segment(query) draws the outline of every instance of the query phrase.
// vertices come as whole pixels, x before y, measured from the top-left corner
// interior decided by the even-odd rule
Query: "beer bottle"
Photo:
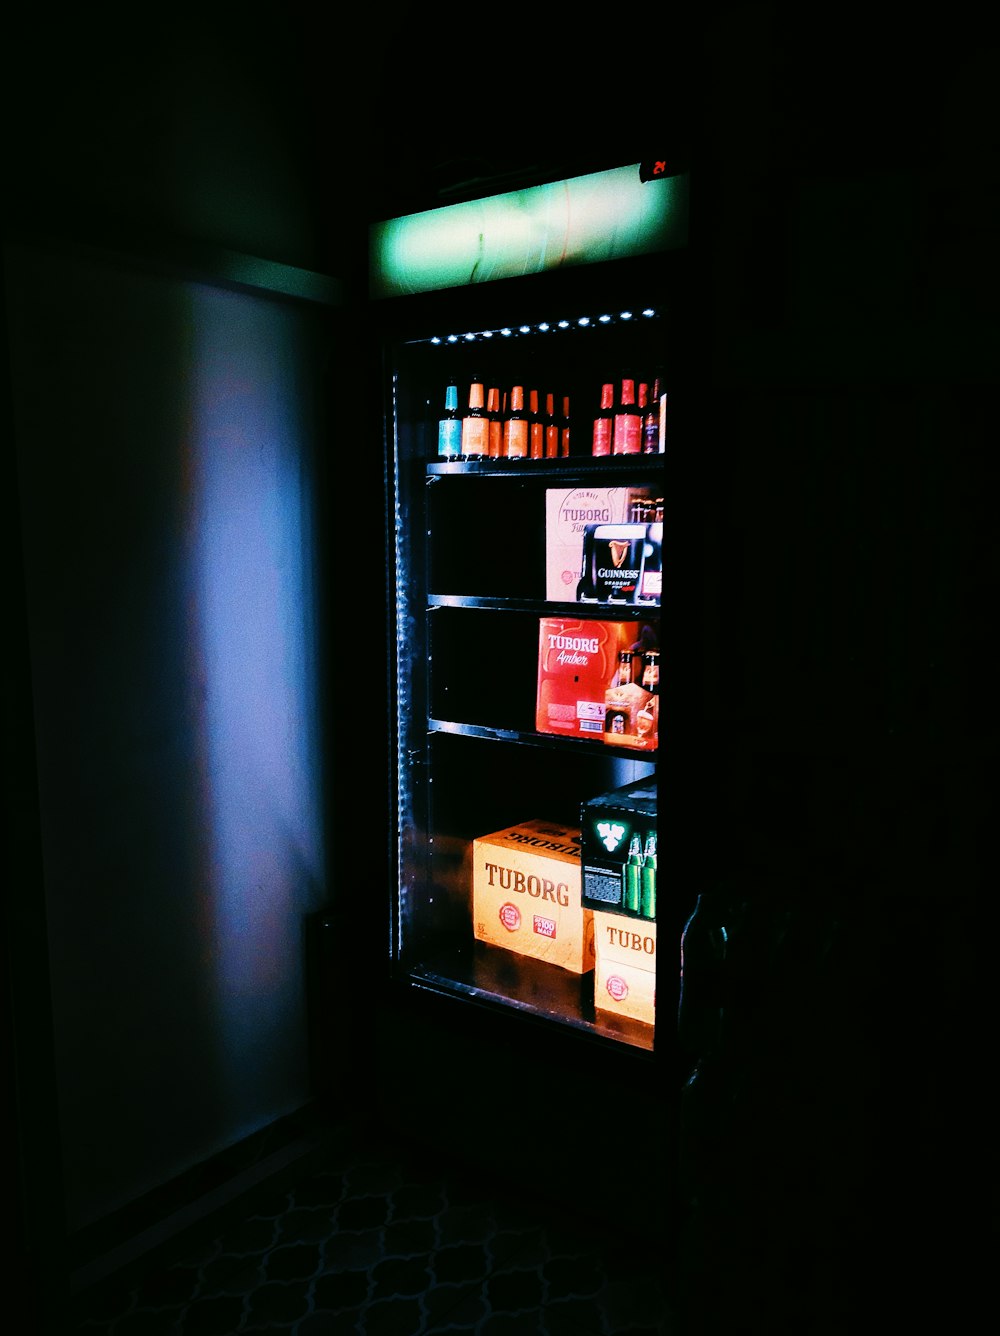
[[[489,442],[488,453],[491,458],[501,457],[503,452],[502,445],[503,427],[500,410],[500,394],[499,387],[491,387],[488,392],[487,410],[489,421]]]
[[[545,398],[545,412],[543,420],[544,436],[544,453],[546,458],[557,458],[559,454],[559,448],[560,432],[554,409],[555,398],[553,392],[547,392]]]
[[[458,394],[457,383],[453,380],[446,386],[445,406],[438,424],[438,437],[437,454],[440,459],[457,459],[462,451],[462,420],[458,405]]]
[[[539,395],[537,389],[530,389],[529,394],[529,454],[532,459],[539,459],[544,457],[544,425],[539,409]]]
[[[523,385],[514,385],[511,390],[509,410],[503,424],[503,455],[512,458],[523,458],[528,456],[528,417],[525,408]]]
[[[562,416],[560,422],[560,457],[568,457],[570,453],[570,396],[562,396]]]
[[[644,652],[641,682],[642,688],[654,695],[659,694],[659,682],[660,678],[659,667],[660,651],[651,649]]]
[[[489,418],[486,410],[484,384],[480,377],[473,377],[470,386],[467,409],[462,421],[462,453],[466,458],[473,459],[488,456],[489,450]]]
[[[640,908],[641,890],[642,848],[639,833],[634,833],[631,839],[628,856],[623,868],[622,906],[631,912],[638,913]]]
[[[612,434],[612,454],[616,455],[637,454],[641,452],[641,432],[642,420],[635,401],[635,381],[630,378],[622,378],[619,396],[614,406]]]
[[[650,406],[656,413],[657,431],[657,448],[654,453],[664,453],[665,447],[666,418],[668,398],[664,376],[661,371],[655,378],[653,400]]]
[[[652,396],[644,408],[642,434],[642,453],[647,454],[662,453],[660,415],[660,402],[662,395],[661,387],[663,382],[658,374],[654,379]]]
[[[614,383],[604,383],[602,387],[599,411],[593,422],[592,456],[606,456],[611,454],[614,398]]]
[[[659,503],[657,507],[651,503],[649,509],[650,516],[660,516],[648,523],[643,547],[640,578],[636,601],[640,603],[660,604],[662,592],[662,498]]]
[[[655,832],[650,832],[647,837],[641,870],[640,903],[640,915],[646,919],[655,920],[656,912],[657,837]]]
[[[623,686],[633,682],[633,672],[634,656],[632,650],[621,650],[618,655],[617,686]]]

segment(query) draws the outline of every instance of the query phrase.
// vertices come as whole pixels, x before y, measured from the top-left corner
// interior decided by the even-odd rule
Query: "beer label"
[[[615,415],[613,431],[613,450],[615,454],[637,454],[641,452],[641,420],[638,415],[629,413]]]
[[[621,873],[610,873],[605,869],[587,864],[584,869],[585,896],[588,901],[594,901],[620,907],[621,899]]]
[[[485,417],[466,417],[462,423],[462,453],[468,455],[488,455],[489,447],[489,420]]]
[[[504,452],[507,457],[518,458],[527,457],[528,451],[529,423],[524,419],[513,419],[504,424]]]
[[[498,913],[499,920],[505,929],[510,932],[514,932],[520,927],[521,919],[520,911],[514,904],[507,902],[502,905]]]
[[[456,457],[462,453],[462,424],[461,419],[442,419],[439,424],[438,441],[438,457]]]
[[[617,1002],[623,1001],[627,998],[629,991],[628,984],[620,975],[612,974],[606,979],[606,988],[609,995]]]
[[[594,420],[592,451],[592,456],[607,456],[611,454],[612,423],[611,418],[598,418]]]

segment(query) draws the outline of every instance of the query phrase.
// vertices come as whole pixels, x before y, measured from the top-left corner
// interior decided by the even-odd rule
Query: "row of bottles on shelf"
[[[444,410],[438,423],[437,452],[438,460],[515,459],[566,459],[571,453],[570,397],[515,384],[506,391],[474,375],[460,407],[458,381],[450,380],[446,388]],[[667,397],[663,376],[658,374],[651,383],[628,377],[602,384],[598,413],[593,420],[590,453],[594,456],[664,453]]]

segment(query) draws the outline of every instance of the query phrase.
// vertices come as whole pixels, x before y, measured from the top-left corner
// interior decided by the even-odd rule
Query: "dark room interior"
[[[4,1059],[7,1329],[21,1336],[236,1336],[239,1332],[625,1336],[836,1335],[929,1322],[958,1331],[977,1314],[993,1202],[980,963],[997,744],[989,649],[996,589],[985,461],[996,437],[997,44],[956,12],[929,31],[901,6],[846,5],[821,18],[783,0],[580,11],[516,3],[496,12],[395,2],[361,13],[212,1],[194,9],[22,9],[5,21],[4,400],[6,817]],[[691,180],[687,459],[673,636],[679,666],[662,790],[682,836],[668,887],[700,910],[694,1008],[643,1063],[513,1017],[406,990],[389,963],[393,820],[387,485],[377,311],[366,290],[369,224],[659,156]],[[509,1151],[524,1142],[560,1147],[543,1173]]]

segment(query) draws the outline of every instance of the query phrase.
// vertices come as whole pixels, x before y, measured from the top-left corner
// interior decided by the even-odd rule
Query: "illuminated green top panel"
[[[532,274],[565,267],[616,260],[676,248],[688,242],[688,175],[641,181],[639,165],[619,168],[396,218],[369,226],[369,293],[372,298],[393,297]]]

